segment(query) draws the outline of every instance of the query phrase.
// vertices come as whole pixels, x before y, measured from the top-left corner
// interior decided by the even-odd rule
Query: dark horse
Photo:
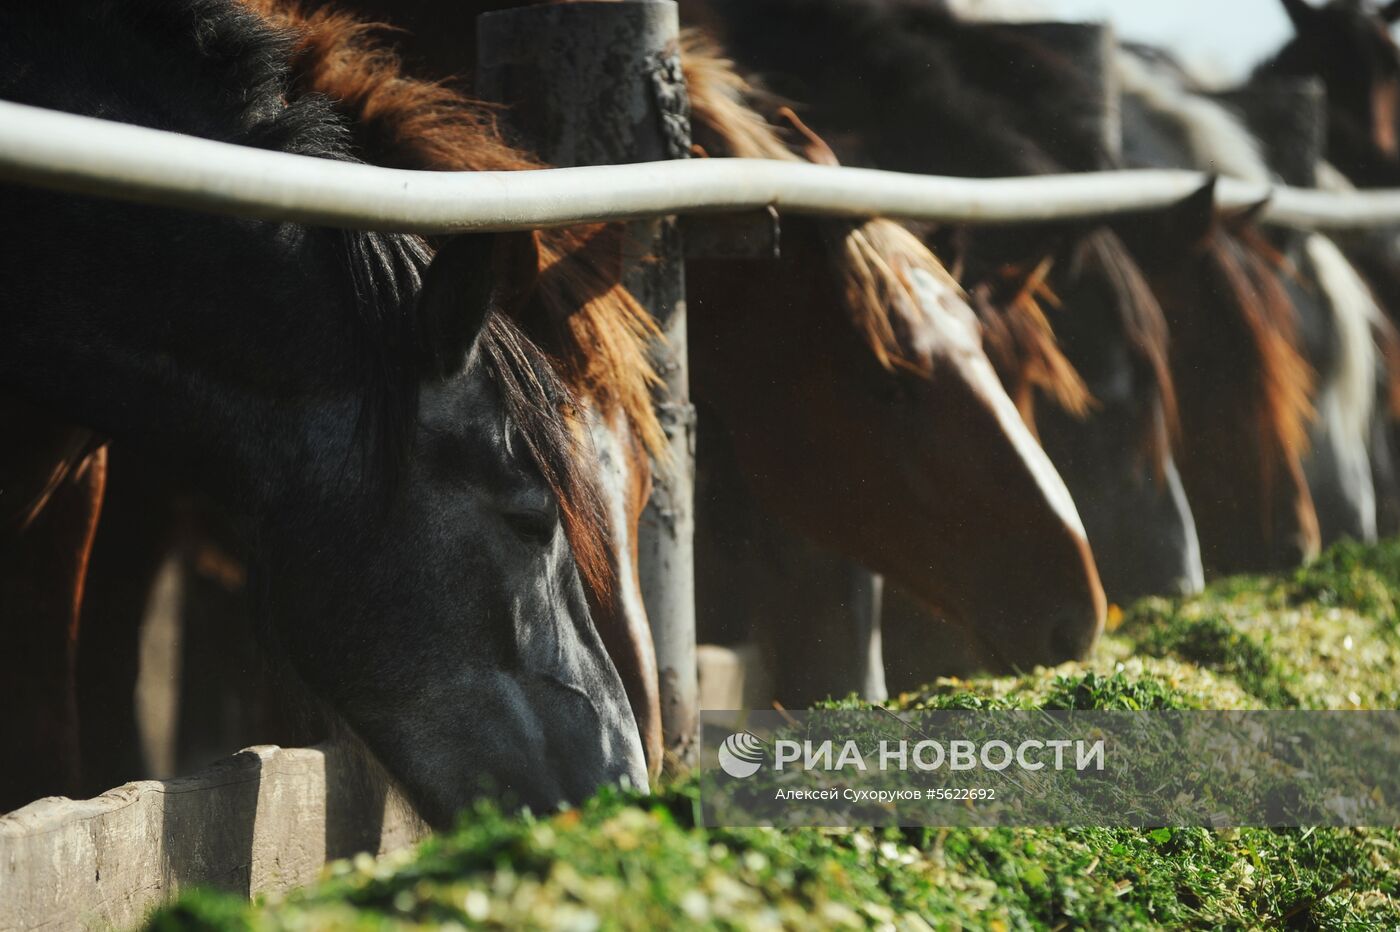
[[[1257,68],[1255,78],[1316,76],[1324,83],[1327,94],[1327,157],[1343,174],[1361,187],[1400,186],[1400,51],[1389,32],[1389,24],[1400,19],[1400,4],[1389,3],[1375,13],[1356,0],[1333,0],[1317,7],[1305,0],[1282,0],[1296,34],[1276,55]]]
[[[637,523],[651,487],[648,453],[664,447],[664,436],[653,411],[650,389],[657,379],[645,354],[655,331],[649,316],[620,284],[621,238],[615,228],[597,226],[532,232],[534,254],[521,249],[521,276],[531,287],[506,311],[547,355],[576,399],[601,463],[605,528],[598,536],[605,551],[589,561],[608,570],[603,579],[584,578],[594,622],[628,692],[651,770],[660,771],[661,741],[654,649],[637,579]],[[292,94],[323,96],[346,121],[356,156],[375,165],[414,170],[495,171],[545,167],[501,136],[498,110],[471,100],[453,87],[409,74],[386,39],[386,30],[333,7],[312,10],[277,0],[244,1],[247,6],[292,37]],[[104,523],[94,563],[94,598],[88,607],[83,652],[99,637],[103,667],[80,663],[83,719],[100,718],[106,726],[87,748],[93,766],[110,762],[129,777],[140,765],[121,753],[122,737],[131,746],[136,722],[131,700],[139,626],[159,561],[170,548],[174,497],[168,483],[145,494],[141,512],[169,516],[155,533],[138,519]],[[128,516],[139,485],[119,462],[111,501]],[[204,520],[203,537],[218,536],[217,524]],[[110,662],[114,654],[124,657],[124,665]]]
[[[1316,344],[1326,345],[1357,316],[1318,305],[1301,262],[1289,260],[1252,222],[1251,211],[1220,221],[1209,186],[1175,209],[1155,216],[1126,218],[1119,223],[1148,271],[1172,321],[1174,362],[1182,374],[1183,466],[1210,568],[1220,572],[1273,571],[1292,567],[1341,534],[1374,538],[1374,510],[1363,444],[1336,402],[1350,366],[1330,365]],[[1114,67],[1124,93],[1125,159],[1135,167],[1198,168],[1269,185],[1273,178],[1249,132],[1221,105],[1193,91],[1181,70],[1155,49],[1120,50]]]
[[[267,642],[374,753],[431,823],[444,826],[475,794],[491,790],[537,808],[583,798],[607,780],[646,781],[643,757],[625,693],[589,616],[575,553],[597,552],[571,543],[595,534],[599,499],[565,416],[571,402],[542,356],[494,307],[521,291],[506,277],[519,237],[461,237],[441,248],[430,268],[418,239],[204,215],[6,186],[5,248],[0,269],[8,309],[0,319],[0,383],[7,390],[176,467],[227,510],[241,528]],[[289,94],[288,39],[230,0],[138,0],[128,4],[6,8],[0,15],[0,94],[8,100],[174,130],[223,141],[337,160],[350,159],[344,127],[322,99]]]

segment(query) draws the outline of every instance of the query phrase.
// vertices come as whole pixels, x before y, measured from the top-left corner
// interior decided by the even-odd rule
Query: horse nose
[[[1101,628],[1099,619],[1079,613],[1062,613],[1053,619],[1048,627],[1048,666],[1072,660],[1079,660],[1085,658],[1096,642]]]
[[[1204,590],[1204,581],[1201,574],[1188,572],[1180,575],[1171,581],[1163,590],[1163,594],[1169,596],[1183,597],[1196,595]]]
[[[1287,537],[1279,544],[1276,554],[1276,564],[1272,569],[1280,571],[1285,571],[1293,569],[1308,563],[1318,555],[1319,549],[1315,541],[1306,534],[1301,532]]]
[[[1185,546],[1172,555],[1175,559],[1162,561],[1170,567],[1162,580],[1160,586],[1145,588],[1141,591],[1132,593],[1122,604],[1142,596],[1155,595],[1178,596],[1191,596],[1200,593],[1204,588],[1204,571],[1200,552],[1198,546]]]

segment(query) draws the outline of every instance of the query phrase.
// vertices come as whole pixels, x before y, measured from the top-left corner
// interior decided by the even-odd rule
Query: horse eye
[[[507,509],[503,515],[505,521],[510,528],[525,541],[535,544],[546,545],[552,541],[559,518],[557,509],[551,500],[548,507],[516,507]]]

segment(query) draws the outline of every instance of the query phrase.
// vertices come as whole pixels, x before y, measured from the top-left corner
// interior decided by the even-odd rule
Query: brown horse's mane
[[[499,125],[498,108],[471,99],[451,85],[408,76],[397,53],[384,40],[390,28],[330,9],[305,9],[291,0],[243,0],[244,4],[291,35],[294,91],[326,97],[350,123],[357,154],[370,164],[422,170],[493,171],[541,168],[541,162],[507,142]],[[570,392],[607,412],[620,409],[648,451],[664,458],[666,441],[652,405],[651,390],[658,381],[645,346],[658,333],[649,315],[619,283],[621,238],[616,227],[590,226],[534,232],[538,275],[510,325],[500,321],[491,329],[499,338],[517,333],[515,324],[549,353]],[[614,590],[600,530],[603,512],[596,495],[576,494],[588,484],[569,480],[569,470],[541,467],[557,493],[565,526],[583,577],[602,599]],[[502,350],[513,358],[495,360],[530,384],[537,381],[521,354],[509,352],[520,340],[501,340]],[[536,423],[561,414],[530,409],[516,414]],[[555,399],[566,410],[568,400]]]
[[[1262,232],[1251,225],[1231,224],[1229,229],[1215,229],[1206,242],[1207,254],[1228,286],[1247,336],[1230,354],[1232,366],[1252,379],[1261,436],[1284,451],[1305,452],[1308,445],[1307,424],[1314,414],[1311,399],[1314,381],[1313,371],[1299,351],[1296,316],[1291,299],[1284,286],[1282,276],[1298,274]]]
[[[911,302],[908,274],[918,268],[961,292],[939,260],[919,238],[898,223],[881,219],[862,221],[822,218],[814,221],[845,286],[845,306],[851,321],[882,365],[923,369],[928,365],[906,339],[918,325],[907,317],[918,304]],[[682,59],[691,103],[693,136],[707,155],[792,161],[835,161],[830,151],[775,95],[769,94],[743,75],[712,39],[695,29],[682,34]],[[1028,291],[994,314],[979,306],[986,347],[1003,372],[1044,388],[1068,407],[1081,410],[1088,397],[1076,371],[1061,354],[1052,331],[1033,294]],[[765,113],[787,119],[798,139],[790,141]]]

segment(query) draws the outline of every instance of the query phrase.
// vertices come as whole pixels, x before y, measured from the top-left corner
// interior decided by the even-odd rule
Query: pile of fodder
[[[699,828],[697,784],[688,779],[643,798],[608,791],[582,808],[543,817],[508,815],[486,805],[464,815],[460,828],[393,857],[337,863],[317,886],[250,905],[220,894],[192,893],[152,917],[152,929],[374,929],[519,926],[568,929],[686,927],[783,928],[830,927],[1028,929],[1162,926],[1344,928],[1400,925],[1400,830],[1106,829],[739,830]],[[1112,630],[1091,660],[1013,677],[941,680],[891,702],[897,708],[1015,709],[1394,708],[1400,685],[1400,542],[1373,547],[1341,546],[1292,576],[1223,580],[1198,598],[1144,601],[1113,616]]]

